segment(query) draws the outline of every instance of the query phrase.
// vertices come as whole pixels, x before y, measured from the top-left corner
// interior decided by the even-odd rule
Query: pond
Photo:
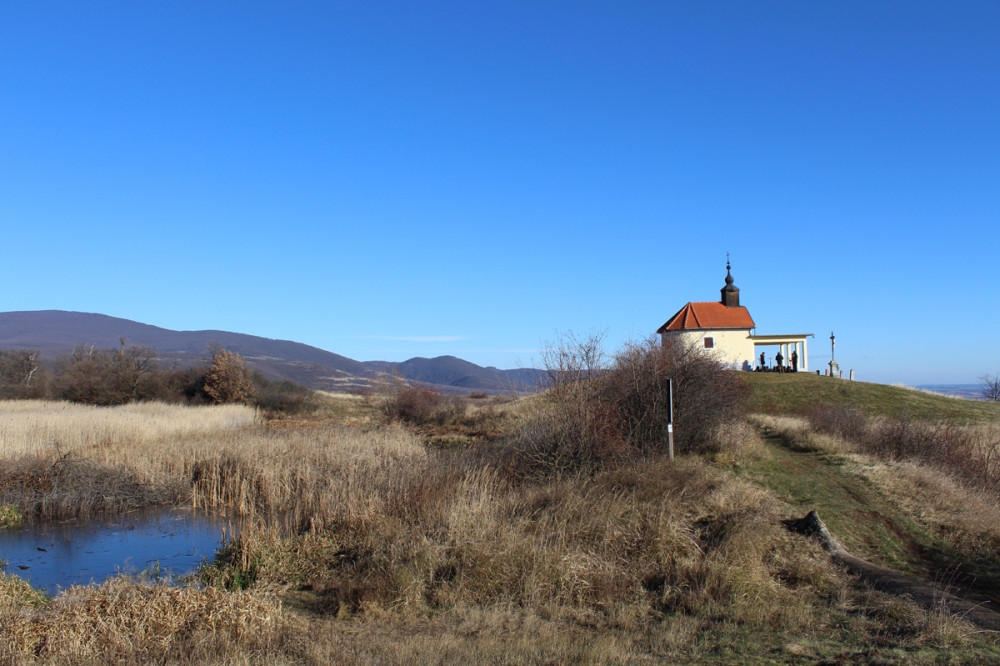
[[[29,525],[16,529],[0,529],[0,563],[6,573],[20,576],[51,595],[74,584],[99,583],[120,573],[180,576],[192,573],[206,561],[211,561],[224,540],[224,534],[237,531],[225,519],[186,509],[167,509],[139,514],[132,514],[102,521],[71,521]]]

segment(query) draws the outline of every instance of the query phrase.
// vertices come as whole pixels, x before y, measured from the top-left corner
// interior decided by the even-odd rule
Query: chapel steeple
[[[726,286],[721,289],[721,303],[727,307],[740,307],[739,296],[739,288],[734,285],[734,280],[731,275],[729,258],[727,252],[727,275],[725,279]]]

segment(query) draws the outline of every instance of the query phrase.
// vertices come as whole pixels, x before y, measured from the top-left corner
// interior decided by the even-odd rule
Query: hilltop
[[[856,408],[869,415],[916,419],[938,423],[951,422],[964,424],[1000,422],[1000,404],[942,395],[905,387],[838,379],[806,373],[742,373],[742,377],[750,390],[745,404],[751,412],[787,415],[805,415],[817,404],[843,405]]]

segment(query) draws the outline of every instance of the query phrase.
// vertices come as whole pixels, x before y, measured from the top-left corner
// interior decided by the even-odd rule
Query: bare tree
[[[9,384],[30,387],[40,368],[39,351],[35,350],[0,350],[0,381]]]
[[[97,350],[94,346],[78,345],[74,348],[72,355],[60,362],[59,393],[65,399],[89,404],[114,405],[154,398],[158,396],[157,369],[154,350],[150,347],[133,345],[127,347],[125,338],[120,338],[120,347],[116,349]]]
[[[47,376],[40,360],[40,354],[38,350],[0,350],[0,397],[9,398],[38,398],[44,396],[47,382]]]
[[[995,373],[992,375],[986,374],[981,377],[982,387],[982,393],[985,399],[994,402],[1000,402],[1000,373]]]
[[[124,403],[140,399],[144,386],[157,369],[154,352],[150,347],[134,345],[126,347],[126,338],[120,337],[120,348],[112,354],[110,360],[110,376],[111,382],[120,396],[119,401]]]

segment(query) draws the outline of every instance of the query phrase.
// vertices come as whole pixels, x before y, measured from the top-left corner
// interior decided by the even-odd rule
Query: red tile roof
[[[745,329],[754,328],[755,324],[746,307],[728,307],[720,302],[689,302],[663,325],[656,332],[707,329]]]

